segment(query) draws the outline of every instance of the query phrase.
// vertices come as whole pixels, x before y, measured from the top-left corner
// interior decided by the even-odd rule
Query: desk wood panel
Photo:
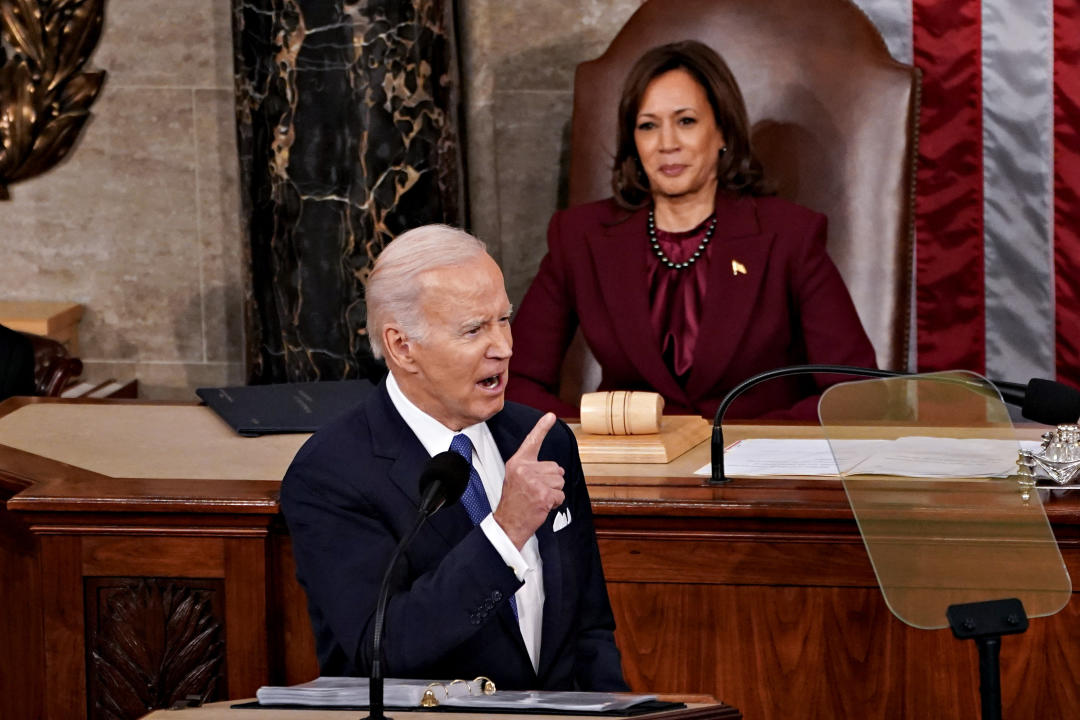
[[[603,530],[599,535],[601,552],[607,582],[689,583],[693,584],[839,586],[878,588],[875,577],[862,543],[822,537],[818,542],[798,540],[745,540],[702,537],[683,541],[674,530],[675,537],[641,535],[630,540]]]
[[[748,717],[797,718],[808,720],[843,718],[908,718],[897,701],[904,694],[900,685],[879,669],[895,637],[889,614],[874,589],[728,587],[695,585],[664,586],[638,583],[616,583],[609,586],[617,616],[619,647],[629,648],[628,679],[633,687],[652,685],[665,692],[688,692],[690,688],[713,687]],[[884,632],[855,636],[851,631],[852,620],[887,628]]]
[[[949,630],[924,631],[905,625],[890,613],[878,588],[615,582],[608,585],[617,624],[617,637],[628,681],[633,688],[652,688],[664,692],[712,692],[743,711],[746,717],[832,720],[836,718],[965,720],[978,716],[978,660],[973,642],[956,640]],[[1002,682],[1005,717],[1062,717],[1067,708],[1077,708],[1080,651],[1075,642],[1080,615],[1080,602],[1075,596],[1066,608],[1051,618],[1032,619],[1029,632],[1002,640]]]
[[[117,576],[128,575],[156,577],[185,577],[220,578],[225,576],[225,551],[222,540],[215,538],[185,538],[146,536],[98,536],[85,537],[82,543],[82,575],[87,576]]]
[[[0,610],[0,657],[0,718],[41,718],[43,709],[44,685],[44,660],[42,602],[39,567],[40,553],[39,540],[5,507],[12,491],[0,485],[0,592],[4,601]]]
[[[41,538],[41,573],[44,650],[44,705],[46,718],[68,718],[78,720],[86,717],[87,680],[86,676],[84,610],[81,567],[81,540],[77,537],[46,536]]]
[[[271,538],[272,565],[272,627],[278,628],[279,632],[271,633],[273,667],[273,676],[279,678],[280,684],[291,685],[306,682],[318,677],[319,673],[314,637],[308,613],[306,596],[295,576],[296,569],[290,538],[280,532]]]
[[[252,696],[270,677],[269,637],[270,631],[269,621],[268,594],[270,590],[268,574],[268,548],[264,539],[247,539],[230,538],[225,541],[226,644],[228,650],[228,682],[230,696]]]

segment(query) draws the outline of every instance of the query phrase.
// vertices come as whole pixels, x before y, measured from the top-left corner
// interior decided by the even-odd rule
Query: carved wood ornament
[[[188,697],[197,696],[200,702],[209,701],[224,682],[223,669],[225,654],[223,624],[213,608],[223,592],[198,581],[161,578],[96,578],[88,582],[87,591],[94,596],[88,606],[95,610],[87,620],[90,631],[88,693],[90,697],[89,720],[135,720],[156,708],[168,708]]]
[[[0,0],[0,200],[9,200],[8,185],[44,173],[63,159],[71,149],[90,115],[89,110],[104,83],[105,71],[84,71],[83,67],[97,44],[101,33],[105,0]]]

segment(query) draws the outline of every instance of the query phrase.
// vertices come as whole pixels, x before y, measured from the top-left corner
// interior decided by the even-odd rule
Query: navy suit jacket
[[[508,600],[521,584],[478,526],[474,527],[460,503],[443,509],[431,517],[401,558],[386,619],[384,676],[447,679],[489,676],[502,689],[626,690],[614,637],[614,625],[593,527],[591,508],[572,432],[560,421],[548,432],[538,459],[557,461],[565,470],[565,504],[551,513],[536,534],[542,560],[545,597],[538,673],[534,671]],[[430,456],[393,406],[384,383],[359,406],[317,432],[299,451],[282,482],[281,506],[292,537],[298,578],[306,590],[322,675],[362,675],[370,672],[374,614],[380,582],[393,548],[414,523],[418,509],[420,472]],[[530,408],[509,403],[487,423],[503,459],[511,457],[542,414]],[[553,532],[555,512],[570,510],[570,525]]]
[[[875,367],[875,355],[841,277],[826,251],[826,217],[777,197],[736,197],[720,192],[716,199],[717,228],[709,250],[708,284],[691,371],[684,383],[675,377],[662,358],[660,341],[651,327],[647,278],[647,208],[629,214],[609,199],[567,209],[554,214],[548,230],[549,250],[513,321],[514,351],[507,397],[533,407],[550,410],[563,417],[579,415],[578,410],[555,397],[564,356],[578,325],[603,371],[600,390],[652,390],[665,396],[665,412],[713,415],[727,391],[746,378],[769,369],[806,362]],[[744,395],[729,411],[731,416],[756,417],[787,411],[803,416],[802,405],[816,418],[817,394],[837,377],[787,378],[763,383]],[[732,262],[739,262],[746,271],[735,275]]]

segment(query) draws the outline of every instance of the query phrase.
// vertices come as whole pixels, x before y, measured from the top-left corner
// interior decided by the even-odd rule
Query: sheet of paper
[[[1013,441],[907,437],[896,440],[841,440],[841,458],[851,473],[882,474],[917,477],[992,477],[1011,474],[1015,469],[1017,443]],[[724,473],[730,477],[772,477],[839,476],[832,449],[826,439],[759,439],[742,440],[728,447],[724,456]],[[1039,441],[1024,441],[1018,444],[1024,449],[1036,451],[1041,447]],[[706,465],[696,471],[696,475],[707,476],[711,474],[710,466]],[[1011,455],[1011,465],[1006,467],[1005,454]]]
[[[655,695],[565,691],[498,691],[491,695],[456,695],[440,701],[440,705],[471,708],[512,709],[526,712],[536,710],[552,710],[566,712],[603,712],[627,709],[640,703],[657,699]]]
[[[776,476],[785,477],[814,476],[839,476],[828,441],[821,439],[746,439],[727,447],[724,456],[724,475],[731,477],[741,476],[746,477]],[[711,474],[711,465],[705,465],[694,474],[707,476]],[[880,441],[862,441],[874,444]]]
[[[1040,442],[1019,443],[1015,440],[967,439],[909,436],[884,444],[870,455],[852,464],[845,474],[878,475],[930,478],[1000,478],[1015,474],[1018,448],[1038,450]]]

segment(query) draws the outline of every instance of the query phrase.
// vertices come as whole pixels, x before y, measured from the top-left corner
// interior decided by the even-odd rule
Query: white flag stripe
[[[1053,0],[981,0],[983,136],[984,248],[986,347],[986,375],[1022,382],[1033,377],[1056,377],[1053,214]],[[913,7],[911,0],[854,0],[880,30],[896,59],[912,63]]]
[[[986,356],[986,373],[991,377],[1016,381],[1055,376],[1055,338],[1053,294],[1053,15],[1052,0],[982,0],[982,49]]]

